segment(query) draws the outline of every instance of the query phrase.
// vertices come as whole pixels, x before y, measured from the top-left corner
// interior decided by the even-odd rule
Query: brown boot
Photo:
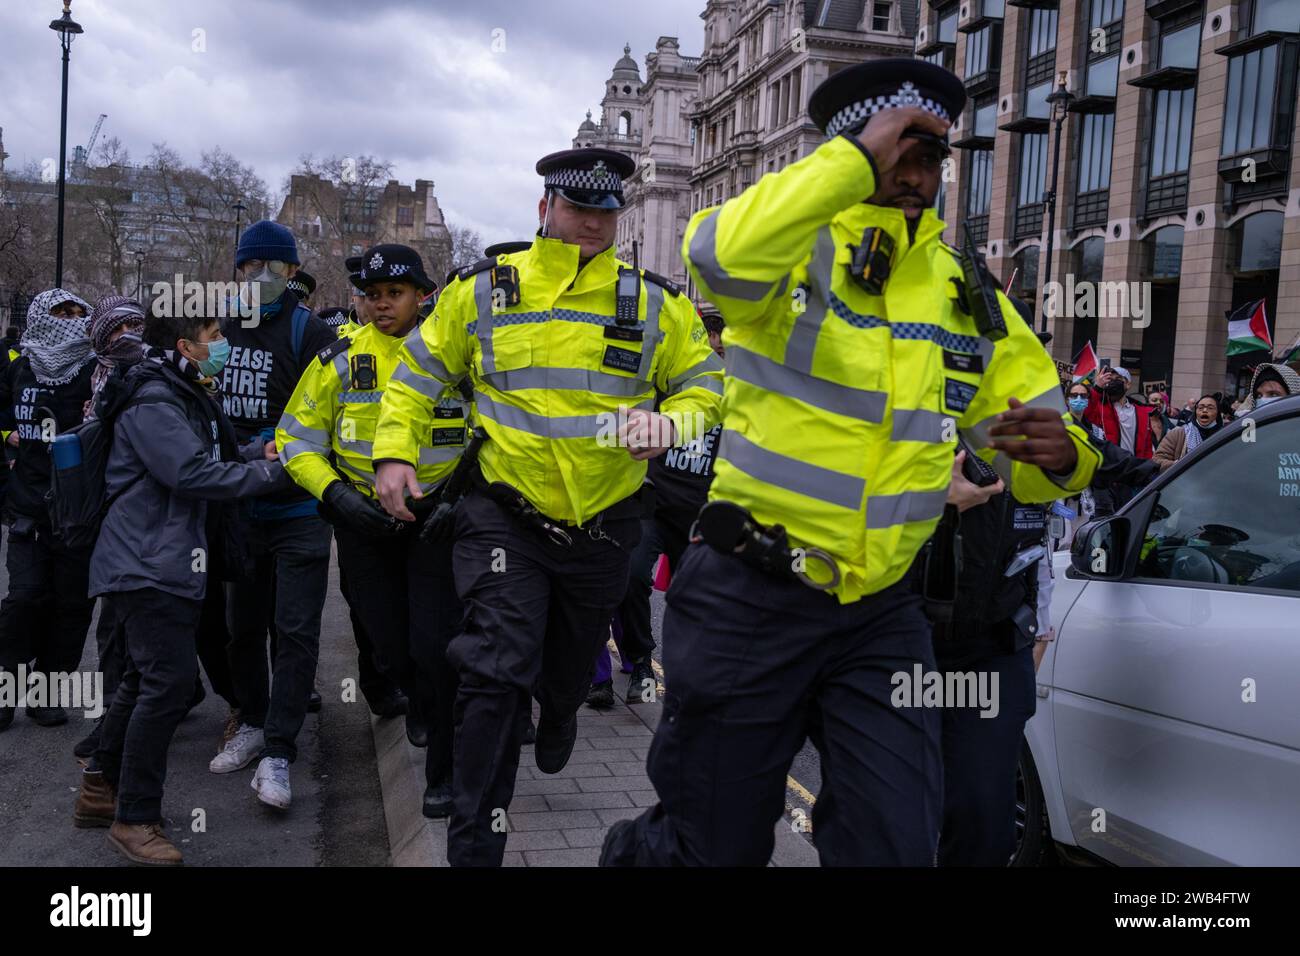
[[[149,865],[179,865],[183,863],[183,855],[165,834],[160,821],[152,824],[129,824],[121,822],[113,822],[108,835],[110,844],[134,863]]]
[[[101,771],[82,770],[81,788],[74,807],[74,825],[79,828],[108,827],[115,821],[116,795],[112,786],[105,778]]]

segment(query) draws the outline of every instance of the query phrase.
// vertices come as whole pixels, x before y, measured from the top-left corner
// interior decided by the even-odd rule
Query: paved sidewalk
[[[558,774],[544,774],[535,767],[532,745],[523,747],[514,798],[508,810],[508,832],[504,866],[595,866],[606,831],[615,821],[632,817],[657,800],[645,770],[646,755],[662,708],[657,701],[599,711],[584,705],[579,714],[578,738],[568,765]],[[422,817],[423,753],[407,743],[402,720],[372,720],[393,866],[446,866],[446,823]],[[783,819],[777,823],[773,866],[817,866],[816,851]],[[614,655],[616,696],[625,689],[626,680]]]

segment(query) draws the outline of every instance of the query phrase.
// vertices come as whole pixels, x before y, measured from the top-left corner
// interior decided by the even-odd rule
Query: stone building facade
[[[1226,357],[1227,312],[1262,297],[1279,351],[1300,336],[1300,192],[1294,175],[1300,166],[1300,110],[1296,110],[1300,3],[1290,0],[922,0],[915,55],[946,65],[963,78],[971,100],[954,132],[956,165],[943,205],[949,240],[957,240],[957,223],[968,220],[995,274],[1014,281],[1014,291],[1043,311],[1046,278],[1062,283],[1050,321],[1054,357],[1067,361],[1091,340],[1100,355],[1134,370],[1136,380],[1169,382],[1178,404],[1203,392],[1243,388],[1250,366],[1268,357],[1264,351]],[[1051,262],[1045,259],[1058,116],[1061,125]],[[1087,285],[1099,290],[1091,310],[1071,308],[1069,290]],[[1072,99],[1063,113],[1047,99],[1063,81]]]

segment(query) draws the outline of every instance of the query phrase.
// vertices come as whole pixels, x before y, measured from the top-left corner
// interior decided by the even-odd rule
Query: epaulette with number
[[[672,280],[653,272],[642,269],[642,275],[646,280],[660,287],[672,295],[677,296],[681,294],[682,290],[680,286]]]
[[[349,338],[345,336],[326,346],[317,352],[317,356],[322,366],[329,365],[333,358],[342,352],[346,352],[350,346],[351,342]]]

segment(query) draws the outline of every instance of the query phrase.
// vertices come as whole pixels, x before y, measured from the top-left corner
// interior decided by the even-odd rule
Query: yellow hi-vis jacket
[[[957,308],[955,278],[962,277],[958,255],[939,241],[944,224],[927,209],[910,241],[903,210],[866,204],[878,181],[872,162],[854,140],[838,136],[780,173],[767,175],[740,196],[692,217],[682,247],[693,279],[724,316],[727,373],[722,437],[709,498],[736,502],[764,523],[785,525],[792,546],[822,549],[834,559],[843,578],[832,592],[845,604],[881,590],[902,578],[943,513],[958,433],[1002,474],[1016,499],[1040,503],[1086,488],[1100,459],[1080,428],[1068,427],[1079,458],[1073,474],[1055,479],[1034,466],[1011,461],[988,447],[988,431],[1011,397],[1067,415],[1054,362],[1008,300],[998,292],[1009,335],[996,343],[978,336],[973,319]],[[885,229],[896,245],[883,295],[870,295],[850,276],[851,246],[859,244],[867,226]],[[809,558],[806,573],[826,583],[830,573]]]
[[[321,350],[299,380],[275,432],[282,463],[295,482],[319,499],[328,485],[341,478],[349,479],[361,492],[374,495],[373,445],[381,398],[390,386],[403,339],[381,333],[371,324]],[[425,429],[412,455],[422,489],[427,492],[453,470],[466,442],[466,403],[455,390],[449,390],[435,401],[437,420]],[[373,389],[362,389],[354,374],[357,356],[373,355],[376,375]]]
[[[502,254],[495,262],[518,269],[520,302],[507,307],[503,288],[494,296],[489,259],[461,270],[447,286],[419,333],[408,337],[400,353],[401,364],[382,400],[374,457],[413,462],[416,440],[428,430],[435,396],[468,375],[473,386],[475,421],[489,433],[479,458],[484,478],[511,484],[542,513],[558,521],[581,524],[639,489],[647,469],[616,442],[621,408],[653,409],[657,390],[664,395],[659,411],[675,420],[679,445],[699,436],[719,421],[722,364],[708,346],[705,330],[692,304],[668,282],[642,277],[636,325],[620,328],[615,321],[615,285],[619,265],[611,247],[579,269],[579,246],[539,237],[526,251]]]

